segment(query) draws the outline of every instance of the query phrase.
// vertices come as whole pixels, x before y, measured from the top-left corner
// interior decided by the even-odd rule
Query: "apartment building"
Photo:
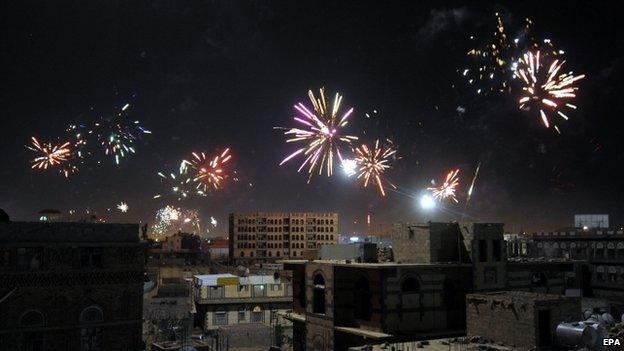
[[[288,321],[282,318],[278,319],[277,312],[285,312],[292,309],[292,284],[289,280],[278,275],[254,275],[242,277],[226,273],[225,274],[195,275],[193,281],[194,298],[197,310],[197,322],[205,332],[215,331],[220,327],[230,325],[256,323],[275,326],[277,324],[284,326],[291,325]]]
[[[300,259],[304,257],[305,251],[319,249],[322,245],[337,244],[339,231],[339,217],[337,213],[283,212],[257,212],[255,213],[231,213],[229,217],[229,258],[232,263],[267,262],[282,259]]]

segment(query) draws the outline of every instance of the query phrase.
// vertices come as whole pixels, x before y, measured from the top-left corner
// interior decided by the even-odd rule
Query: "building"
[[[609,216],[606,214],[576,214],[574,217],[575,224],[575,228],[583,229],[587,230],[588,229],[597,229],[595,228],[608,229],[609,227]]]
[[[202,243],[202,251],[208,254],[208,255],[212,261],[224,262],[228,262],[229,247],[228,243],[229,239],[225,237],[213,237],[215,238],[205,239]]]
[[[215,332],[219,327],[230,325],[256,323],[268,325],[278,325],[290,324],[290,322],[278,318],[277,312],[284,312],[292,308],[292,285],[286,276],[281,278],[279,274],[271,275],[253,275],[242,277],[227,273],[222,274],[198,275],[193,276],[193,293],[196,309],[196,322],[206,333]]]
[[[379,263],[360,263],[337,260],[284,260],[284,269],[293,272],[293,310],[283,316],[293,322],[294,350],[346,350],[350,347],[380,342],[400,342],[461,335],[466,332],[466,295],[470,293],[506,290],[518,290],[532,292],[562,294],[571,289],[578,289],[579,281],[566,279],[566,273],[575,273],[579,263],[574,261],[556,262],[520,263],[508,262],[503,243],[503,225],[492,223],[430,223],[426,224],[396,224],[392,247],[398,248],[395,258],[397,262]]]
[[[527,261],[542,259],[546,260],[565,259],[583,260],[588,263],[581,268],[580,273],[584,282],[582,295],[586,297],[615,298],[624,298],[624,231],[611,229],[570,229],[563,231],[532,234],[519,239],[508,242],[509,251],[515,259]]]
[[[143,276],[144,264],[144,248],[139,239],[139,226],[134,224],[91,224],[81,223],[3,222],[0,226],[0,350],[141,350]]]
[[[254,262],[265,262],[279,259],[302,258],[306,250],[315,250],[326,244],[334,244],[338,242],[339,222],[338,213],[308,213],[259,212],[255,213],[231,213],[229,217],[229,258],[231,262],[241,263]]]
[[[551,347],[556,344],[555,332],[558,325],[563,321],[568,322],[577,321],[581,315],[581,303],[580,298],[516,291],[508,291],[482,294],[468,294],[466,305],[467,336],[477,336],[503,343],[520,350],[532,350],[542,348]]]

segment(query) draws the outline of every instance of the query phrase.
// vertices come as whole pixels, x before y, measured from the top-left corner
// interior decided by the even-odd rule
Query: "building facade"
[[[624,294],[624,231],[608,229],[571,229],[566,231],[552,232],[542,232],[509,240],[507,244],[510,257],[521,259],[543,259],[547,260],[560,259],[584,260],[588,263],[583,266],[580,273],[583,280],[583,296],[590,297],[613,298],[622,298]]]
[[[393,239],[393,248],[398,247],[396,262],[382,263],[351,263],[335,260],[322,260],[312,261],[296,260],[284,261],[284,269],[293,273],[293,311],[284,315],[293,322],[294,350],[346,350],[351,347],[380,342],[399,342],[462,335],[466,330],[466,295],[470,293],[510,290],[563,295],[567,290],[578,288],[579,281],[565,279],[566,272],[575,273],[578,262],[549,262],[526,264],[508,262],[503,243],[503,225],[494,223],[430,223],[409,225],[397,224]]]
[[[283,327],[291,324],[283,318],[278,318],[278,312],[284,312],[292,308],[292,284],[287,278],[276,275],[254,275],[242,277],[226,273],[224,274],[198,275],[193,276],[193,291],[196,308],[196,322],[202,327],[205,332],[213,332],[223,326],[254,323],[274,326],[278,324]]]
[[[339,217],[337,213],[256,212],[258,213],[232,213],[229,217],[229,256],[230,262],[266,262],[280,259],[303,258],[306,250],[319,249],[322,245],[338,243],[339,223]]]
[[[139,240],[139,225],[130,224],[42,223],[7,222],[0,225],[0,350],[139,350],[142,346],[142,298],[144,278],[144,246]]]

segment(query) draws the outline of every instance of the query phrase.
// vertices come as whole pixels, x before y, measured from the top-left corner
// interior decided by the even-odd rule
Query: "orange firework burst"
[[[70,144],[69,142],[56,144],[39,142],[36,137],[31,137],[31,145],[26,147],[29,149],[37,153],[39,155],[30,161],[32,164],[31,169],[47,170],[48,168],[61,167],[60,171],[67,177],[74,170],[73,166],[69,164],[69,159],[71,155]]]
[[[224,166],[226,164],[233,158],[228,147],[223,152],[209,159],[204,152],[198,153],[193,151],[191,160],[183,160],[183,166],[188,166],[195,170],[193,181],[197,183],[197,188],[206,191],[210,188],[219,189],[223,180],[227,178],[228,175]]]
[[[376,140],[373,148],[369,148],[365,143],[355,149],[355,158],[357,178],[363,180],[364,187],[368,186],[369,182],[373,182],[377,184],[379,191],[383,197],[385,196],[385,192],[383,184],[384,181],[383,176],[386,170],[390,168],[389,162],[392,155],[396,154],[396,149],[393,148],[391,144],[385,147],[379,145],[379,140]]]
[[[345,113],[339,115],[342,96],[336,92],[331,108],[328,107],[323,87],[318,99],[310,89],[308,95],[313,107],[313,112],[301,102],[294,106],[300,115],[293,118],[303,127],[299,128],[295,127],[287,129],[284,134],[288,136],[287,143],[294,142],[302,142],[307,143],[283,159],[280,165],[299,155],[306,157],[297,171],[300,171],[308,165],[308,183],[315,171],[320,175],[324,167],[329,178],[333,173],[333,166],[335,155],[342,162],[342,157],[340,151],[341,146],[349,145],[352,141],[357,140],[357,136],[345,135],[341,133],[341,129],[347,126],[349,116],[353,113],[353,108],[348,109]]]
[[[528,108],[531,103],[538,108],[541,119],[545,127],[550,127],[551,122],[549,117],[549,113],[555,113],[565,120],[568,120],[568,116],[563,112],[563,108],[576,109],[576,106],[568,102],[575,97],[578,87],[574,86],[575,82],[585,77],[585,75],[574,76],[572,72],[560,73],[565,61],[561,61],[557,59],[552,60],[547,71],[541,68],[545,65],[540,60],[540,51],[536,51],[536,53],[526,52],[518,62],[518,67],[514,74],[517,77],[521,79],[524,85],[522,89],[524,93],[519,100],[519,108],[522,109]],[[559,133],[559,129],[555,123],[554,127]]]
[[[459,169],[455,169],[450,171],[447,175],[442,185],[438,187],[429,187],[428,190],[431,191],[435,199],[441,201],[447,198],[450,198],[458,204],[458,200],[455,193],[459,184],[459,176],[458,178]]]

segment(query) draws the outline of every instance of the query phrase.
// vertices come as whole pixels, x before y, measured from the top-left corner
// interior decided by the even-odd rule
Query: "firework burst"
[[[364,144],[361,145],[355,149],[355,156],[357,179],[362,179],[364,187],[367,187],[370,182],[372,182],[376,184],[381,195],[386,196],[383,183],[386,182],[383,177],[384,173],[390,168],[389,162],[391,157],[396,154],[396,149],[394,149],[391,143],[387,146],[380,146],[379,140],[376,140],[372,148]]]
[[[191,158],[182,162],[183,167],[190,167],[195,171],[195,175],[192,178],[196,184],[196,188],[205,193],[211,188],[218,189],[222,186],[222,182],[229,177],[226,166],[232,158],[229,147],[213,157],[209,157],[203,152],[193,152]]]
[[[199,233],[201,230],[201,221],[197,210],[188,209],[167,205],[156,212],[155,223],[152,229],[152,233],[157,236],[161,236],[170,234],[176,231],[181,231],[191,233]]]
[[[157,173],[163,183],[165,183],[167,188],[170,192],[169,194],[177,198],[178,202],[194,195],[199,196],[205,196],[206,194],[202,189],[198,189],[192,178],[187,175],[187,168],[185,163],[181,163],[178,173],[171,173],[159,172]],[[159,194],[154,196],[155,199],[160,198],[168,194]]]
[[[318,99],[310,89],[308,96],[313,107],[311,111],[307,106],[300,102],[293,107],[299,114],[293,119],[302,126],[288,129],[283,133],[288,137],[286,143],[304,143],[304,145],[283,159],[280,164],[281,165],[298,156],[303,155],[304,159],[297,172],[308,166],[308,183],[316,172],[320,175],[325,167],[328,178],[333,174],[333,163],[336,156],[342,164],[341,147],[350,146],[352,141],[359,139],[355,136],[342,134],[341,129],[347,126],[349,117],[353,112],[353,108],[349,108],[345,113],[340,113],[342,100],[342,96],[337,92],[330,108],[328,104],[323,87],[319,91]]]
[[[540,56],[540,51],[525,53],[518,63],[518,68],[514,73],[517,78],[520,78],[523,84],[522,90],[523,92],[518,102],[520,109],[530,109],[532,105],[538,110],[541,120],[545,127],[550,128],[553,113],[568,121],[568,116],[564,113],[564,109],[576,109],[576,106],[569,102],[575,97],[578,89],[575,84],[578,80],[583,79],[586,75],[581,75],[575,76],[572,72],[560,73],[565,62],[558,59],[551,59],[549,64],[544,64],[544,58]],[[555,129],[559,132],[557,125],[553,123]]]
[[[557,50],[550,39],[538,40],[531,35],[532,29],[532,22],[529,18],[525,18],[522,27],[514,32],[519,33],[513,38],[509,37],[507,29],[500,14],[495,12],[495,21],[496,25],[493,31],[493,36],[475,47],[471,48],[467,53],[469,64],[458,71],[476,91],[477,94],[486,94],[494,92],[508,92],[512,89],[510,80],[517,68],[518,60],[526,50],[532,50],[541,49],[549,55],[556,56],[563,54],[563,50]],[[475,36],[470,36],[471,41],[475,40]]]
[[[118,203],[116,207],[120,212],[125,213],[129,210],[129,208],[128,204],[122,201],[123,202]]]
[[[66,177],[75,171],[75,167],[68,162],[72,156],[71,145],[69,142],[54,144],[50,142],[48,143],[42,143],[35,137],[31,137],[31,144],[26,147],[38,154],[37,156],[31,160],[32,165],[31,166],[32,169],[45,170],[58,167],[61,173]]]
[[[458,200],[456,196],[456,191],[459,184],[459,178],[458,174],[460,169],[456,169],[450,171],[441,185],[437,187],[429,187],[428,190],[431,191],[434,198],[440,201],[450,198],[455,202],[458,203]]]

